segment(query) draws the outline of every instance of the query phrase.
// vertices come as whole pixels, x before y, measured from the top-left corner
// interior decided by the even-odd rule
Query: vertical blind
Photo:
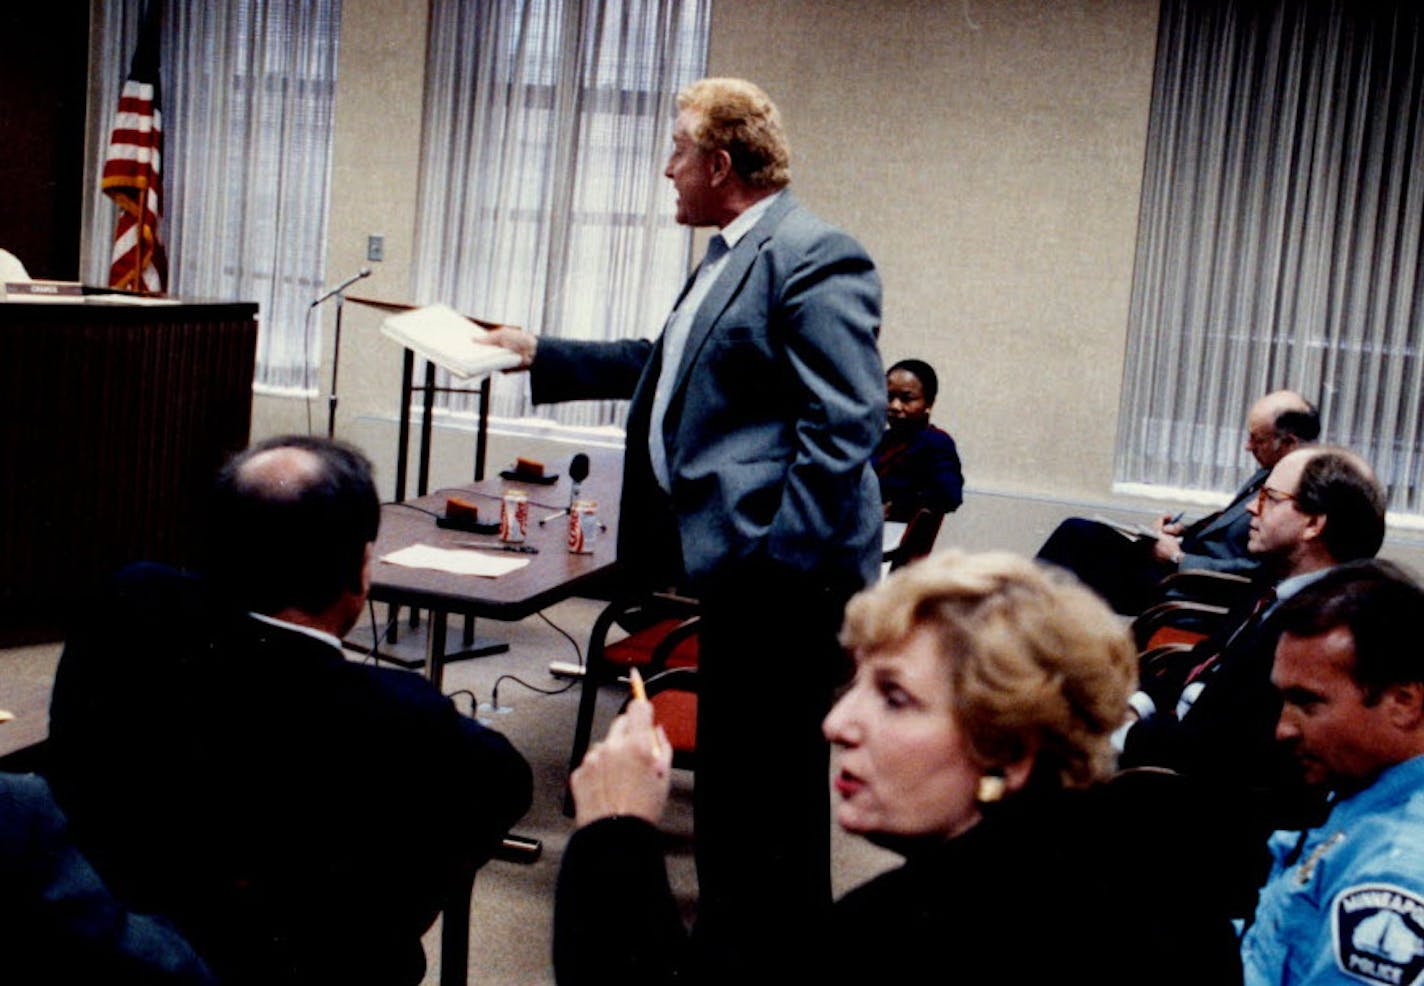
[[[1320,403],[1324,440],[1354,449],[1369,459],[1388,488],[1391,511],[1424,514],[1424,427],[1424,269],[1420,256],[1424,217],[1424,11],[1414,2],[1162,0],[1116,462],[1117,482],[1227,491],[1255,467],[1243,453],[1245,412],[1256,396],[1287,386]]]
[[[660,171],[668,151],[677,91],[703,73],[710,0],[432,0],[412,295],[422,303],[445,302],[468,314],[522,326],[538,334],[581,339],[611,339],[653,335],[658,331],[687,272],[691,235],[674,222],[674,197]],[[564,424],[599,425],[620,422],[621,409],[613,402],[585,402],[539,411]],[[492,413],[515,418],[532,414],[524,374],[496,377]],[[468,412],[474,399],[459,394],[443,394],[445,408]]]

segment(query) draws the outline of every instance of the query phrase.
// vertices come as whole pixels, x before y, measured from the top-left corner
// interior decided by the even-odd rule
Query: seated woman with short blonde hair
[[[935,982],[1235,983],[1241,977],[1232,927],[1210,897],[1189,846],[1178,845],[1184,816],[1173,777],[1158,773],[1104,783],[1113,768],[1109,734],[1121,724],[1136,677],[1136,657],[1122,623],[1098,598],[1067,575],[1009,553],[967,554],[950,551],[911,565],[851,600],[841,639],[855,657],[855,677],[825,720],[824,733],[835,749],[836,820],[843,828],[906,855],[906,863],[853,890],[832,907],[823,952],[805,957],[809,976],[836,982],[910,982],[932,970]],[[669,893],[654,826],[666,801],[669,755],[646,702],[635,701],[572,778],[580,825],[565,853],[556,908],[555,957],[559,982],[665,982],[676,976],[698,980],[696,937],[687,938]],[[1153,859],[1157,839],[1169,840],[1159,861]]]

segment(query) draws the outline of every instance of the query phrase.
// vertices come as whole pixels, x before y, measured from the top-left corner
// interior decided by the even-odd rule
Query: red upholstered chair
[[[649,685],[649,699],[654,702],[656,720],[665,727],[677,753],[674,764],[690,766],[695,740],[696,702],[694,676],[673,676],[654,686],[653,682],[670,669],[694,670],[698,662],[697,601],[668,593],[651,593],[612,601],[599,615],[591,631],[569,768],[570,772],[581,763],[591,741],[598,696],[603,686],[625,682],[628,671],[636,667]],[[625,637],[608,644],[606,639],[616,625],[631,630]],[[565,801],[566,814],[572,814],[571,802]]]

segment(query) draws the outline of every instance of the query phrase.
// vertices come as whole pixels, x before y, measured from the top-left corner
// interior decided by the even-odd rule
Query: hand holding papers
[[[517,354],[501,347],[475,342],[488,334],[479,325],[443,304],[435,304],[387,317],[380,328],[383,333],[430,361],[463,378],[482,376],[495,371],[519,366],[521,360]]]

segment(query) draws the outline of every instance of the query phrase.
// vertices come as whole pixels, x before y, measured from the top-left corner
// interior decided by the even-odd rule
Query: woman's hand
[[[672,749],[662,727],[653,725],[653,706],[645,699],[634,699],[623,714],[615,720],[606,739],[592,747],[569,780],[576,807],[576,824],[583,826],[604,817],[634,815],[654,824],[659,822],[668,798]]]

